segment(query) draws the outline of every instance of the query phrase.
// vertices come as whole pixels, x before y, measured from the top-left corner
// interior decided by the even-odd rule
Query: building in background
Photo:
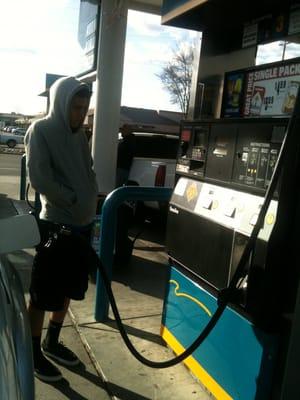
[[[119,126],[126,124],[132,125],[136,130],[141,131],[145,131],[179,134],[179,124],[181,119],[183,119],[183,114],[179,112],[174,112],[161,110],[157,110],[138,108],[133,107],[121,106],[120,111],[120,117]],[[90,109],[88,114],[86,123],[91,131],[93,127],[94,109]]]
[[[31,119],[35,116],[29,115],[18,114],[13,112],[11,113],[0,113],[0,129],[2,129],[6,126],[18,126],[26,128],[30,123]]]

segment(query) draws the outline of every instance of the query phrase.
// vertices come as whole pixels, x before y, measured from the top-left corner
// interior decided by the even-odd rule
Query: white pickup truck
[[[141,186],[150,186],[173,187],[175,182],[175,171],[177,151],[179,142],[179,137],[175,135],[156,133],[134,132],[136,139],[136,148],[129,175],[129,182]]]
[[[7,147],[13,148],[18,144],[24,144],[24,135],[20,134],[16,134],[8,132],[1,131],[0,134],[0,144],[5,145],[9,146]]]
[[[175,135],[158,133],[136,132],[133,132],[136,138],[136,148],[129,175],[128,183],[140,186],[148,186],[169,187],[173,188],[175,183],[175,178],[176,160],[179,142],[179,136]],[[153,209],[159,209],[161,205],[156,202],[145,202],[145,207]]]

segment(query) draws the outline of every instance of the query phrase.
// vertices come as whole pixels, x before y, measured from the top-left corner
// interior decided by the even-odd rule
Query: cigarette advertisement
[[[242,92],[245,73],[243,72],[235,72],[231,73],[228,73],[225,80],[224,92],[223,107],[223,113],[225,117],[239,117],[241,113],[242,102],[243,100]]]
[[[241,117],[247,117],[256,116],[254,117],[286,116],[292,113],[300,84],[300,62],[280,62],[264,68],[255,69],[246,72],[244,99],[244,103]]]

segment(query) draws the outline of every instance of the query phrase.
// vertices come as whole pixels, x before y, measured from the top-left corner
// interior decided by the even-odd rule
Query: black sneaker
[[[45,341],[43,341],[41,348],[44,355],[48,356],[52,359],[57,361],[63,365],[68,366],[73,366],[77,365],[81,362],[80,361],[76,355],[61,342],[51,346],[46,345]]]
[[[54,382],[58,381],[62,379],[62,375],[58,368],[51,363],[47,358],[42,355],[39,357],[38,361],[35,361],[34,366],[34,373],[36,377],[45,382]]]

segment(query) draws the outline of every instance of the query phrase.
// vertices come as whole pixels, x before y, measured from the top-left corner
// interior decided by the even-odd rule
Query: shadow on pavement
[[[79,366],[73,367],[68,367],[69,370],[76,374],[80,375],[84,379],[103,389],[111,396],[115,396],[121,400],[151,400],[149,398],[139,394],[120,386],[110,382],[105,382],[97,375],[92,374],[88,371],[82,362]],[[67,380],[64,379],[51,385],[53,386],[67,397],[73,400],[90,400],[81,395],[72,388]]]
[[[128,335],[134,336],[157,344],[161,346],[166,347],[166,345],[160,335],[134,327],[130,326],[131,325],[124,324],[124,319],[122,319],[123,325]],[[97,330],[100,331],[104,331],[103,325],[114,329],[118,332],[117,324],[115,320],[109,319],[109,320],[101,323],[101,326],[98,325],[98,322],[84,323],[80,323],[79,326],[80,327]],[[150,315],[152,316],[147,315],[144,317],[138,317],[140,318],[159,317],[161,317],[161,314]],[[129,318],[131,320],[135,318]]]
[[[48,383],[49,384],[66,396],[66,398],[72,399],[75,400],[89,400],[88,398],[83,396],[77,392],[71,387],[69,382],[64,378],[61,381],[52,383]],[[43,382],[43,383],[47,384],[47,383]]]
[[[164,298],[166,284],[169,274],[169,267],[167,264],[150,260],[134,255],[129,265],[119,266],[113,270],[113,281],[121,283],[138,292],[146,294],[160,299]]]

